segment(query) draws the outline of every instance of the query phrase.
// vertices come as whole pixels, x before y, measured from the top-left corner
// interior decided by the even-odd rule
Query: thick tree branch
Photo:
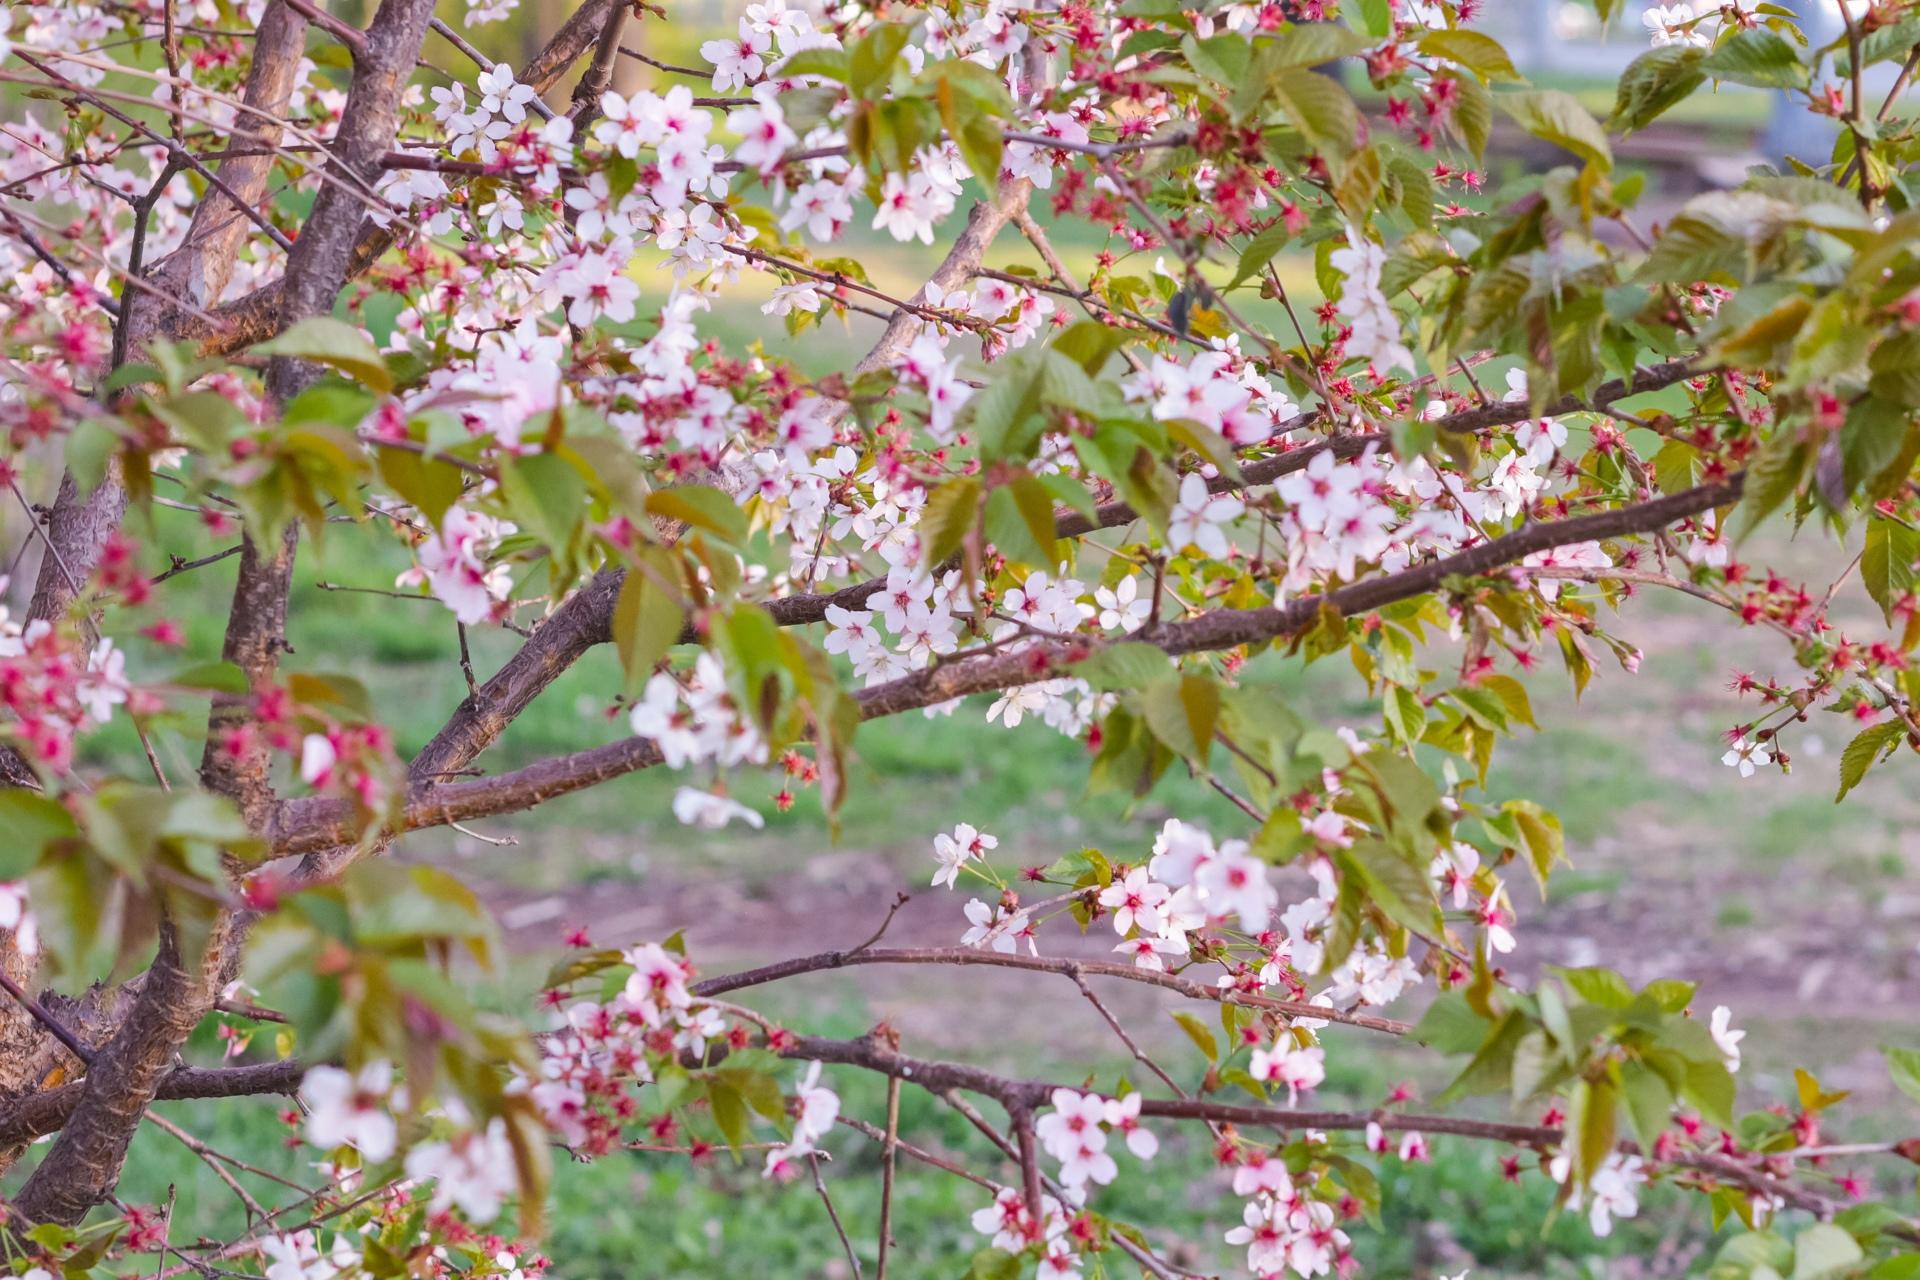
[[[264,1064],[221,1068],[177,1067],[161,1078],[154,1093],[154,1101],[251,1096],[265,1094],[290,1094],[296,1090],[306,1068],[299,1061],[289,1060]],[[29,1142],[60,1130],[76,1109],[87,1086],[84,1082],[65,1085],[36,1094],[0,1110],[0,1149]]]
[[[1724,483],[1704,486],[1644,503],[1565,520],[1534,522],[1500,538],[1403,572],[1366,580],[1320,596],[1304,597],[1282,606],[1248,610],[1215,610],[1188,621],[1165,624],[1134,634],[1131,639],[1156,645],[1171,655],[1234,648],[1291,634],[1311,625],[1325,607],[1350,616],[1436,590],[1449,578],[1475,576],[1558,546],[1651,531],[1738,499],[1742,478],[1737,475]],[[651,740],[631,738],[589,750],[546,760],[501,775],[412,791],[395,832],[519,810],[661,762]],[[1097,651],[1097,645],[1048,642],[1029,649],[995,653],[932,668],[854,694],[865,720],[897,714],[966,696],[1072,675],[1074,663]],[[302,798],[280,804],[270,835],[279,854],[303,853],[354,840],[356,833],[350,805],[330,798]]]
[[[277,2],[268,5],[255,34],[243,101],[257,112],[238,114],[233,135],[241,150],[259,149],[262,154],[234,156],[219,165],[221,190],[210,190],[195,210],[182,247],[156,266],[153,292],[128,289],[122,297],[127,312],[119,321],[127,340],[116,349],[131,352],[158,334],[172,336],[175,329],[221,296],[251,227],[235,200],[256,204],[264,197],[281,128],[274,118],[285,114],[303,55],[306,20]],[[93,572],[107,540],[120,528],[128,497],[114,466],[99,485],[84,496],[71,472],[65,471],[46,528],[51,554],[43,558],[28,618],[53,620],[67,609]],[[15,1089],[28,1082],[16,1078],[15,1066],[32,1060],[35,1031],[14,1007],[0,1008],[0,1088]],[[32,981],[33,959],[18,956],[10,938],[0,945],[0,967],[23,982]],[[193,309],[162,307],[159,298],[179,298]]]
[[[183,320],[175,337],[199,341],[202,356],[229,355],[271,338],[285,327],[282,304],[287,281],[282,277],[212,310],[213,324],[194,316]],[[588,48],[592,47],[613,5],[613,0],[586,0],[516,78],[544,95]],[[361,226],[349,260],[348,278],[365,273],[398,241],[399,224],[381,227],[368,222]]]
[[[216,306],[225,290],[241,248],[250,237],[251,225],[236,199],[247,202],[248,209],[262,201],[273,168],[286,114],[305,48],[308,19],[278,0],[265,11],[253,41],[253,59],[242,99],[251,111],[237,112],[230,139],[233,156],[223,161],[218,170],[224,190],[210,190],[196,208],[180,248],[157,265],[152,278],[163,293],[202,310]],[[190,321],[188,313],[128,294],[135,313],[130,325],[130,347],[135,349],[159,329],[173,330]]]
[[[172,925],[163,923],[160,949],[125,1023],[91,1063],[79,1105],[47,1156],[22,1189],[15,1207],[30,1220],[73,1223],[109,1194],[118,1179],[131,1138],[180,1045],[212,1007],[237,920],[223,910],[214,923],[203,955],[182,956]],[[383,0],[356,55],[354,76],[327,166],[368,183],[398,130],[400,102],[432,16],[432,0]],[[346,280],[364,206],[345,183],[324,183],[288,263],[281,305],[282,324],[329,312]],[[264,552],[248,537],[236,585],[224,651],[257,687],[272,677],[284,639],[285,614],[298,528],[290,525],[277,548]],[[212,713],[201,780],[209,789],[232,797],[256,831],[267,827],[274,801],[268,781],[268,749],[264,742],[246,741],[235,751],[222,738],[243,704],[223,702]],[[315,366],[287,357],[276,357],[268,369],[268,395],[282,405],[318,376]]]
[[[1142,1117],[1204,1121],[1293,1132],[1307,1130],[1354,1132],[1375,1124],[1388,1131],[1439,1134],[1496,1142],[1546,1152],[1563,1144],[1565,1134],[1559,1128],[1439,1114],[1420,1114],[1386,1110],[1356,1111],[1299,1110],[1255,1103],[1231,1103],[1201,1098],[1143,1099]],[[853,1042],[805,1036],[778,1051],[785,1057],[856,1067],[916,1085],[936,1095],[960,1089],[998,1101],[1016,1119],[1048,1105],[1057,1088],[1080,1089],[1074,1084],[1008,1077],[967,1064],[907,1057],[871,1034]],[[1664,1163],[1780,1199],[1789,1205],[1827,1218],[1844,1205],[1833,1198],[1734,1155],[1681,1151]],[[1622,1142],[1619,1149],[1632,1154],[1640,1150],[1634,1143]]]
[[[967,283],[981,264],[988,247],[1018,210],[1024,209],[1032,189],[1030,181],[1021,179],[1003,184],[992,199],[976,203],[969,215],[968,223],[941,264],[909,301],[916,304],[924,303],[932,290],[945,294]],[[896,310],[878,342],[853,366],[855,375],[891,365],[913,342],[924,322],[914,311],[904,308]]]
[[[411,781],[427,786],[471,762],[548,686],[594,645],[611,641],[611,619],[625,571],[608,568],[563,604],[498,672],[462,703],[409,767]],[[1340,459],[1357,456],[1368,448],[1387,448],[1387,437],[1376,434],[1345,434],[1243,464],[1237,477],[1221,473],[1207,483],[1216,494],[1260,486],[1305,467],[1320,452],[1330,450]],[[830,593],[802,594],[769,601],[766,607],[781,627],[821,622],[828,606],[861,609],[885,582],[876,578]],[[1674,361],[1640,372],[1631,383],[1606,382],[1586,402],[1565,398],[1551,407],[1555,414],[1602,409],[1619,400],[1669,386],[1691,375],[1687,361]],[[1056,537],[1075,538],[1098,529],[1124,526],[1139,517],[1129,504],[1117,501],[1100,505],[1091,516],[1064,510],[1056,517]],[[1516,422],[1531,416],[1525,404],[1503,402],[1439,418],[1434,425],[1444,430],[1470,431]],[[1282,432],[1309,427],[1315,418],[1309,413],[1282,425]],[[681,642],[693,643],[697,636],[689,627]]]

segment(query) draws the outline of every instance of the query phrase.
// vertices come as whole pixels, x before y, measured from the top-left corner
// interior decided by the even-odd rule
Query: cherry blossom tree
[[[427,0],[378,0],[351,22],[314,0],[71,0],[0,6],[4,479],[31,519],[15,566],[40,566],[22,617],[0,616],[0,1162],[23,1169],[5,1226],[16,1274],[78,1277],[140,1263],[166,1276],[527,1275],[556,1163],[631,1148],[671,1161],[723,1146],[827,1197],[822,1153],[859,1142],[978,1185],[976,1276],[1181,1275],[1159,1227],[1110,1215],[1109,1184],[1151,1177],[1163,1133],[1194,1128],[1221,1163],[1219,1236],[1256,1276],[1349,1274],[1383,1164],[1486,1141],[1604,1235],[1654,1180],[1695,1191],[1728,1235],[1716,1276],[1913,1276],[1920,1221],[1874,1169],[1920,1158],[1920,1139],[1823,1143],[1832,1094],[1804,1072],[1794,1098],[1737,1093],[1743,1034],[1678,976],[1638,989],[1599,966],[1517,979],[1502,959],[1527,945],[1509,883],[1552,876],[1565,842],[1549,808],[1485,792],[1495,750],[1534,721],[1527,677],[1557,661],[1576,685],[1632,677],[1632,600],[1679,591],[1777,636],[1785,676],[1736,680],[1724,761],[1745,779],[1789,768],[1796,733],[1819,710],[1853,721],[1837,792],[1919,739],[1920,545],[1920,140],[1902,104],[1920,57],[1920,4],[1848,0],[1841,39],[1821,46],[1775,4],[1658,5],[1605,122],[1567,93],[1528,85],[1469,0],[1089,0],[808,7],[758,0],[688,68],[649,51],[669,12],[645,0],[582,0],[524,67],[489,62],[459,32],[515,8],[477,0],[450,26]],[[929,818],[930,892],[953,894],[951,947],[852,946],[733,974],[702,974],[679,939],[585,937],[514,1020],[482,1012],[454,978],[493,954],[488,913],[449,869],[389,857],[410,832],[520,811],[644,768],[679,773],[672,813],[695,840],[811,788],[836,812],[867,720],[901,715],[938,735],[959,716],[1085,741],[1091,794],[1119,804],[1180,769],[1232,800],[1232,830],[1182,820],[1009,876],[989,813]],[[1079,988],[1138,1076],[1026,1078],[915,1054],[890,1027],[836,1041],[735,1004],[737,994],[826,969],[988,965]],[[408,760],[353,680],[283,663],[290,581],[303,546],[350,520],[406,549],[397,593],[445,606],[449,663],[479,627],[524,640]],[[326,1175],[230,1241],[184,1243],[116,1193],[131,1140],[158,1100],[283,1095]],[[1759,87],[1831,119],[1836,142],[1648,221],[1613,147],[1692,94]],[[1424,1110],[1399,1093],[1362,1112],[1314,1109],[1332,1023],[1458,1058],[1458,1079]],[[618,651],[617,729],[516,769],[482,759],[560,674],[599,644]],[[702,333],[718,290],[751,291],[792,334],[878,320],[865,354],[824,377]],[[958,1108],[1002,1158],[972,1169],[841,1103],[835,1082],[857,1072]],[[130,666],[128,639],[184,646],[162,580],[237,557],[222,650]],[[1265,651],[1351,663],[1373,716],[1316,724],[1242,669]],[[86,747],[113,722],[204,743],[198,777],[112,773]],[[1125,982],[1181,1005],[1200,1063],[1147,1055],[1099,992]],[[1764,520],[1801,525],[1830,552],[1827,582],[1794,582],[1743,560],[1743,539]],[[938,248],[938,267],[906,297],[876,284],[843,246],[855,229]],[[1496,128],[1551,143],[1559,161],[1495,185],[1482,165]],[[1847,635],[1828,607],[1855,571],[1885,626]],[[1081,278],[1049,238],[1064,225],[1105,245]],[[1319,305],[1291,299],[1275,258],[1311,258]],[[194,561],[176,553],[182,514],[225,548]],[[206,1023],[228,1028],[223,1062],[182,1052]],[[1920,1053],[1893,1051],[1894,1082],[1920,1099]],[[655,89],[613,91],[622,58],[653,68]],[[173,1130],[226,1177],[247,1158]],[[1476,1093],[1511,1098],[1515,1119],[1452,1108]],[[988,268],[989,246],[1024,243],[1020,267]]]

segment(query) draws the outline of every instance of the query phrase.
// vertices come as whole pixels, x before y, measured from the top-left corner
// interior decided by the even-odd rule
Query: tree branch
[[[153,1096],[155,1101],[240,1097],[267,1094],[291,1094],[297,1089],[306,1067],[294,1059],[263,1064],[220,1068],[179,1067],[161,1078]],[[0,1109],[0,1148],[31,1142],[61,1129],[78,1105],[87,1085],[81,1082],[50,1089]]]
[[[1436,590],[1447,578],[1477,576],[1536,552],[1570,544],[1651,531],[1738,499],[1742,480],[1738,474],[1724,483],[1704,486],[1637,505],[1559,521],[1537,521],[1495,540],[1403,572],[1363,581],[1320,596],[1303,597],[1286,605],[1248,610],[1218,609],[1189,621],[1156,625],[1128,638],[1156,645],[1171,655],[1233,648],[1285,636],[1311,625],[1325,606],[1348,616]],[[586,751],[557,757],[492,777],[413,790],[392,833],[529,808],[542,802],[661,762],[651,740],[631,738]],[[994,653],[928,669],[854,694],[864,720],[945,703],[955,698],[1073,675],[1073,664],[1098,651],[1099,645],[1047,642],[1032,648]],[[281,803],[270,834],[278,854],[304,853],[355,839],[354,811],[343,801],[315,796]]]

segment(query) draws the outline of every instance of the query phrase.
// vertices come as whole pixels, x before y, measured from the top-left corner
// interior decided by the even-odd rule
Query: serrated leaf
[[[1456,86],[1456,105],[1451,124],[1459,133],[1478,163],[1484,160],[1492,126],[1492,94],[1477,77],[1458,75],[1447,78]]]
[[[1612,168],[1613,158],[1610,144],[1604,130],[1577,98],[1562,90],[1546,89],[1499,95],[1495,100],[1506,113],[1531,134],[1571,152],[1604,171]]]
[[[1656,1071],[1639,1061],[1628,1061],[1622,1067],[1622,1087],[1635,1135],[1644,1150],[1652,1150],[1655,1142],[1668,1123],[1673,1103],[1673,1092],[1667,1081]]]
[[[463,488],[462,470],[450,463],[406,450],[383,448],[375,451],[376,464],[382,480],[400,497],[417,509],[437,528],[446,513],[460,498]]]
[[[1354,146],[1360,134],[1360,113],[1350,94],[1334,79],[1301,68],[1284,68],[1275,73],[1270,80],[1270,92],[1289,120],[1313,146],[1343,154]]]
[[[1052,495],[1033,476],[1023,474],[1010,483],[997,486],[988,495],[984,510],[983,528],[986,539],[1010,560],[1043,569],[1056,563]]]
[[[1675,44],[1652,49],[1636,58],[1621,75],[1617,85],[1615,103],[1609,123],[1625,134],[1645,127],[1692,93],[1706,78],[1699,65],[1704,56],[1702,50],[1686,45]]]
[[[1762,26],[1740,31],[1720,43],[1700,64],[1700,69],[1712,77],[1758,88],[1803,89],[1810,83],[1811,73],[1792,45],[1778,34]]]
[[[1430,878],[1422,867],[1415,865],[1384,840],[1373,837],[1358,842],[1348,849],[1334,850],[1335,861],[1348,875],[1357,875],[1372,902],[1392,919],[1412,930],[1432,935],[1440,932],[1440,913]]]
[[[518,524],[550,549],[557,560],[564,556],[585,513],[586,485],[577,468],[556,454],[540,453],[510,458],[500,466],[501,486]]]
[[[1422,53],[1443,58],[1472,70],[1488,80],[1500,79],[1524,81],[1503,45],[1497,40],[1481,32],[1464,28],[1428,30],[1416,43]]]
[[[1889,625],[1893,622],[1893,610],[1912,589],[1915,581],[1915,562],[1920,559],[1920,533],[1901,522],[1873,516],[1867,522],[1861,559],[1862,581],[1872,600],[1880,606]]]
[[[1572,1167],[1569,1181],[1572,1186],[1584,1188],[1612,1151],[1617,1129],[1618,1089],[1609,1079],[1583,1079],[1572,1088],[1569,1100],[1566,1136]]]
[[[1747,469],[1741,499],[1731,522],[1731,532],[1736,543],[1741,541],[1797,491],[1807,467],[1811,452],[1789,431],[1784,431],[1765,442]]]
[[[815,47],[798,51],[779,64],[777,72],[781,78],[794,78],[802,76],[817,76],[844,84],[851,78],[851,58],[846,50]]]
[[[1801,1231],[1794,1241],[1794,1266],[1790,1280],[1821,1280],[1847,1272],[1865,1257],[1865,1253],[1851,1235],[1843,1229],[1830,1223],[1814,1223]]]
[[[1861,782],[1869,771],[1904,738],[1906,730],[1904,723],[1897,719],[1889,719],[1868,727],[1853,738],[1842,752],[1839,769],[1840,786],[1835,800],[1837,804]]]
[[[1277,223],[1257,234],[1242,250],[1235,273],[1227,287],[1232,289],[1262,271],[1289,241],[1291,236],[1283,221]]]
[[[1192,674],[1164,678],[1147,689],[1142,702],[1145,718],[1155,737],[1178,754],[1203,766],[1209,759],[1220,709],[1220,692],[1218,684],[1206,675]]]

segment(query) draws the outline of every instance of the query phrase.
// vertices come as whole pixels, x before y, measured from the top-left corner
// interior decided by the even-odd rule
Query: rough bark
[[[278,146],[305,45],[308,23],[304,17],[277,0],[265,10],[254,37],[253,58],[242,100],[256,111],[236,112],[228,150],[259,153],[235,155],[221,163],[218,172],[227,191],[257,205],[264,196],[277,158],[270,150]],[[243,247],[257,230],[224,190],[210,189],[196,208],[182,246],[157,264],[149,279],[168,297],[177,298],[203,310],[219,303]],[[159,332],[177,331],[185,314],[152,295],[130,289],[127,295],[130,350]]]
[[[182,960],[168,931],[125,1025],[96,1056],[72,1117],[14,1205],[28,1220],[73,1223],[109,1194],[119,1177],[132,1136],[180,1046],[212,1006],[235,932],[235,919],[229,912],[216,921],[206,956]],[[288,264],[281,302],[281,326],[329,311],[346,281],[364,208],[352,185],[372,182],[378,160],[397,134],[401,94],[413,70],[432,12],[432,0],[384,0],[356,53],[354,79],[327,167],[348,181],[324,184]],[[225,653],[257,686],[272,677],[284,639],[285,612],[297,534],[291,527],[271,554],[247,540],[226,633]],[[213,709],[202,783],[233,798],[256,829],[264,829],[273,807],[264,746],[226,754],[219,749],[219,729],[231,723],[237,706],[227,701]],[[281,404],[318,376],[307,363],[280,356],[269,366],[268,391]]]
[[[229,355],[275,336],[287,324],[283,304],[287,283],[283,276],[210,311],[216,324],[196,317],[183,318],[177,336],[199,342],[201,356]],[[545,94],[587,49],[592,47],[604,27],[614,0],[587,0],[518,75],[518,79]],[[397,241],[398,225],[378,226],[369,221],[360,227],[348,270],[350,278],[366,272]]]
[[[175,1052],[211,1007],[212,998],[199,964],[184,963],[168,930],[131,1013],[111,1040],[94,1056],[70,1119],[14,1200],[14,1209],[28,1221],[73,1224],[107,1197],[120,1176],[131,1137],[171,1065]],[[224,947],[225,922],[216,927],[213,947]]]
[[[1016,213],[1025,209],[1033,187],[1027,179],[1004,183],[991,200],[977,202],[969,214],[968,223],[941,264],[909,301],[922,304],[932,289],[944,294],[967,283],[981,265],[988,246]],[[924,322],[916,312],[903,308],[895,311],[879,340],[854,367],[856,375],[889,365],[912,344]]]
[[[263,555],[252,536],[245,538],[221,656],[245,673],[253,689],[269,683],[277,669],[278,654],[284,649],[287,605],[298,540],[298,525],[289,525],[272,555]],[[252,695],[215,694],[212,703],[200,774],[203,787],[233,799],[250,826],[260,829],[268,819],[274,800],[269,781],[270,751],[264,741],[252,740],[239,749],[228,749],[228,731],[243,725],[250,713]]]

